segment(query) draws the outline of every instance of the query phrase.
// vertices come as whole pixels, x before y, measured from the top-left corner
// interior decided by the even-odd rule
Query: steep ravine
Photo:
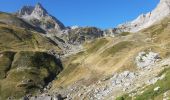
[[[1,81],[0,88],[1,86],[0,95],[1,99],[8,99],[6,98],[16,99],[21,97],[25,95],[26,94],[33,94],[41,90],[49,84],[63,69],[62,63],[59,58],[57,58],[52,55],[48,54],[44,52],[40,52],[24,51],[18,51],[20,52],[16,52],[15,56],[13,56],[14,58],[9,61],[5,57],[5,53],[1,53],[0,61],[4,62],[0,64],[6,63],[10,65],[4,65],[6,68],[4,71],[4,75],[6,73],[5,77],[1,78],[0,81]],[[1,67],[2,74],[3,72],[2,68]],[[2,65],[0,66],[2,67],[4,66]]]

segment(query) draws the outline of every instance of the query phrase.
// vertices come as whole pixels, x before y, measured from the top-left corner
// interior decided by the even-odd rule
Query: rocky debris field
[[[35,97],[31,97],[29,100],[54,100],[62,100],[62,99],[67,100],[81,100],[85,99],[92,100],[105,100],[103,99],[111,100],[115,99],[115,98],[123,93],[129,93],[141,87],[156,83],[159,79],[160,80],[164,78],[164,75],[157,77],[157,74],[161,72],[165,67],[162,66],[167,65],[169,65],[170,63],[170,59],[167,59],[161,60],[158,53],[150,52],[146,53],[144,52],[140,52],[136,58],[137,64],[138,69],[135,71],[134,72],[130,71],[124,71],[120,73],[115,73],[112,75],[103,79],[102,79],[95,83],[88,86],[83,85],[78,82],[77,82],[71,86],[67,87],[67,88],[53,93],[51,94],[45,93]],[[145,61],[139,62],[138,61],[140,60],[137,59],[141,58]],[[57,99],[58,95],[62,97],[63,98]],[[132,97],[135,94],[131,94]],[[160,88],[158,87],[155,91]]]

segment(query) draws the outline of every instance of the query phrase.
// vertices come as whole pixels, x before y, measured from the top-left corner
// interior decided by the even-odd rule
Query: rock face
[[[56,43],[57,43],[60,48],[62,49],[64,54],[66,55],[69,54],[67,55],[78,53],[76,52],[82,51],[83,47],[82,44],[88,41],[91,41],[97,38],[103,37],[104,36],[103,33],[105,32],[100,29],[95,27],[80,27],[74,26],[76,27],[70,27],[61,31],[61,33],[54,35],[49,34],[48,37]]]
[[[104,35],[106,36],[110,36],[114,37],[116,33],[116,29],[108,29],[104,31]]]
[[[130,22],[125,23],[118,26],[118,29],[121,29],[122,31],[131,32],[136,32],[148,27],[152,25],[156,22],[161,20],[169,15],[170,15],[170,0],[160,0],[160,2],[157,6],[153,11],[146,13],[148,14],[143,14],[141,15],[136,19]]]
[[[160,60],[159,54],[157,53],[151,52],[145,53],[147,52],[140,52],[136,58],[136,63],[139,68],[146,68],[152,65],[159,60]]]
[[[67,38],[68,36],[68,42],[71,44],[78,45],[83,43],[87,40],[92,40],[96,38],[102,37],[103,35],[103,31],[102,30],[95,27],[85,27],[81,28],[77,28],[69,30],[68,33]]]
[[[35,7],[29,6],[25,6],[20,10],[17,12],[17,16],[18,16],[30,23],[34,25],[35,26],[39,27],[46,31],[48,33],[54,33],[61,30],[65,28],[65,26],[57,19],[49,14],[48,13],[42,6],[39,2]]]

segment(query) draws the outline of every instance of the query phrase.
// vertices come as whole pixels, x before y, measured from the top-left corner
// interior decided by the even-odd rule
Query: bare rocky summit
[[[25,6],[20,10],[17,12],[17,16],[18,16],[23,19],[35,26],[39,27],[46,31],[48,33],[57,33],[55,32],[60,31],[66,27],[57,19],[48,13],[43,7],[40,3],[39,3],[34,6],[36,7],[30,6]]]
[[[134,20],[130,22],[125,23],[118,26],[118,29],[121,29],[123,31],[132,32],[136,32],[141,30],[145,28],[147,28],[157,22],[161,20],[169,15],[170,15],[170,0],[160,0],[160,2],[157,6],[153,11],[149,12],[146,14],[142,14]]]

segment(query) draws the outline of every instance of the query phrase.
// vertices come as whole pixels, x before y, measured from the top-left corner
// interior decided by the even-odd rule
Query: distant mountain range
[[[114,28],[112,32],[109,34],[114,34],[122,32],[136,32],[148,27],[152,25],[156,22],[161,20],[167,16],[170,15],[170,1],[168,0],[160,0],[160,2],[157,6],[153,11],[149,12],[146,14],[142,14],[136,19],[130,22],[127,22],[123,24],[118,25],[118,27]],[[52,32],[52,33],[60,31],[66,29],[66,26],[65,28],[64,24],[54,17],[47,12],[40,3],[39,3],[34,6],[36,7],[30,6],[25,6],[20,10],[18,11],[17,15],[27,21],[36,26],[38,26],[43,29],[47,32]]]

